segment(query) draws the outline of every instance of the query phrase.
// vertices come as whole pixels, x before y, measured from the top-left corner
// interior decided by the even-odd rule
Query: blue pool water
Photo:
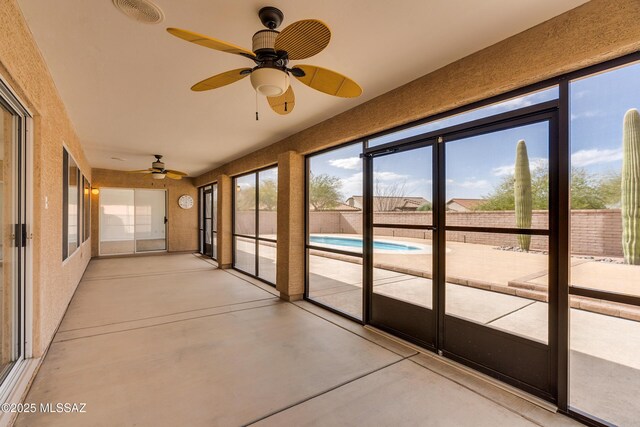
[[[362,239],[358,238],[337,237],[323,236],[309,236],[310,243],[316,243],[362,249],[363,245]],[[374,240],[374,249],[396,251],[407,251],[422,250],[423,248],[400,243],[383,242]]]

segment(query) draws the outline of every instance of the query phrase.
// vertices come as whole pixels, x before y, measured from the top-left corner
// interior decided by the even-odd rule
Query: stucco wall
[[[141,174],[131,174],[126,172],[103,169],[92,169],[92,175],[93,179],[91,183],[93,188],[107,187],[120,188],[144,188],[167,189],[168,207],[167,214],[168,222],[167,239],[169,252],[198,250],[198,211],[197,190],[191,178],[186,178],[179,180],[166,179],[162,180],[153,180],[150,176]],[[99,234],[99,195],[92,195],[92,256],[98,256]],[[190,209],[183,209],[179,207],[178,202],[179,197],[186,194],[194,198],[194,206]]]
[[[34,115],[33,142],[33,174],[28,177],[33,182],[33,222],[30,227],[33,234],[33,259],[29,261],[33,266],[33,351],[35,356],[41,355],[50,342],[83,273],[91,257],[90,240],[63,263],[62,258],[62,171],[63,143],[69,150],[85,176],[91,178],[91,170],[74,129],[52,79],[15,0],[1,0],[0,5],[0,74],[23,100]],[[44,204],[45,196],[48,200],[48,208]]]
[[[291,150],[305,154],[346,142],[458,107],[556,76],[640,50],[640,9],[636,0],[593,0],[581,6],[523,32],[426,75],[323,122],[197,177],[195,183],[200,186],[213,181],[220,174],[234,175],[253,170],[276,162],[278,154]]]

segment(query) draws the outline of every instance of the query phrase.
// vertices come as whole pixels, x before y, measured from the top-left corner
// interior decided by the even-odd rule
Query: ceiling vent
[[[161,22],[165,18],[160,8],[148,0],[112,0],[115,7],[123,13],[138,22],[150,24],[156,24]]]

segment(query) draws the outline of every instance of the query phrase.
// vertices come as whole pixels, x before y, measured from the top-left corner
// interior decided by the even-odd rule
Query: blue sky
[[[572,165],[583,168],[594,174],[602,174],[619,171],[621,167],[622,122],[625,112],[632,108],[640,109],[640,63],[574,81],[570,84],[571,140]],[[447,143],[446,148],[447,198],[480,198],[489,194],[494,187],[513,171],[516,143],[521,139],[526,140],[531,169],[548,167],[548,127],[545,122]],[[375,179],[380,186],[404,185],[406,195],[421,196],[431,200],[431,148],[422,149],[376,158],[374,162]],[[361,149],[360,143],[311,158],[311,170],[315,175],[324,173],[340,177],[342,181],[342,194],[344,199],[354,195],[362,195],[362,164],[359,156]],[[519,108],[548,100],[557,97],[557,88],[552,88],[544,91],[389,135],[370,141],[371,146]]]

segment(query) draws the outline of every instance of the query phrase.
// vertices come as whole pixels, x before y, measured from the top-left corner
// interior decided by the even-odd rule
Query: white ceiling
[[[150,167],[154,153],[163,154],[168,168],[183,170],[195,176],[331,117],[452,62],[582,4],[584,0],[356,0],[297,1],[155,0],[166,16],[164,22],[154,25],[138,23],[115,9],[110,0],[17,0],[47,63],[92,167],[126,170]],[[317,56],[297,63],[307,63],[333,69],[355,79],[365,91],[358,99],[335,98],[313,90],[294,80],[296,109],[286,117],[271,112],[265,99],[259,99],[260,122],[255,121],[255,94],[248,78],[217,90],[197,93],[188,90],[192,84],[212,75],[228,70],[253,65],[249,59],[212,50],[185,42],[166,33],[165,28],[170,26],[192,30],[251,49],[251,38],[254,32],[263,28],[257,16],[259,8],[266,5],[276,6],[284,12],[285,20],[280,29],[299,19],[318,18],[327,23],[332,31],[331,44]]]

